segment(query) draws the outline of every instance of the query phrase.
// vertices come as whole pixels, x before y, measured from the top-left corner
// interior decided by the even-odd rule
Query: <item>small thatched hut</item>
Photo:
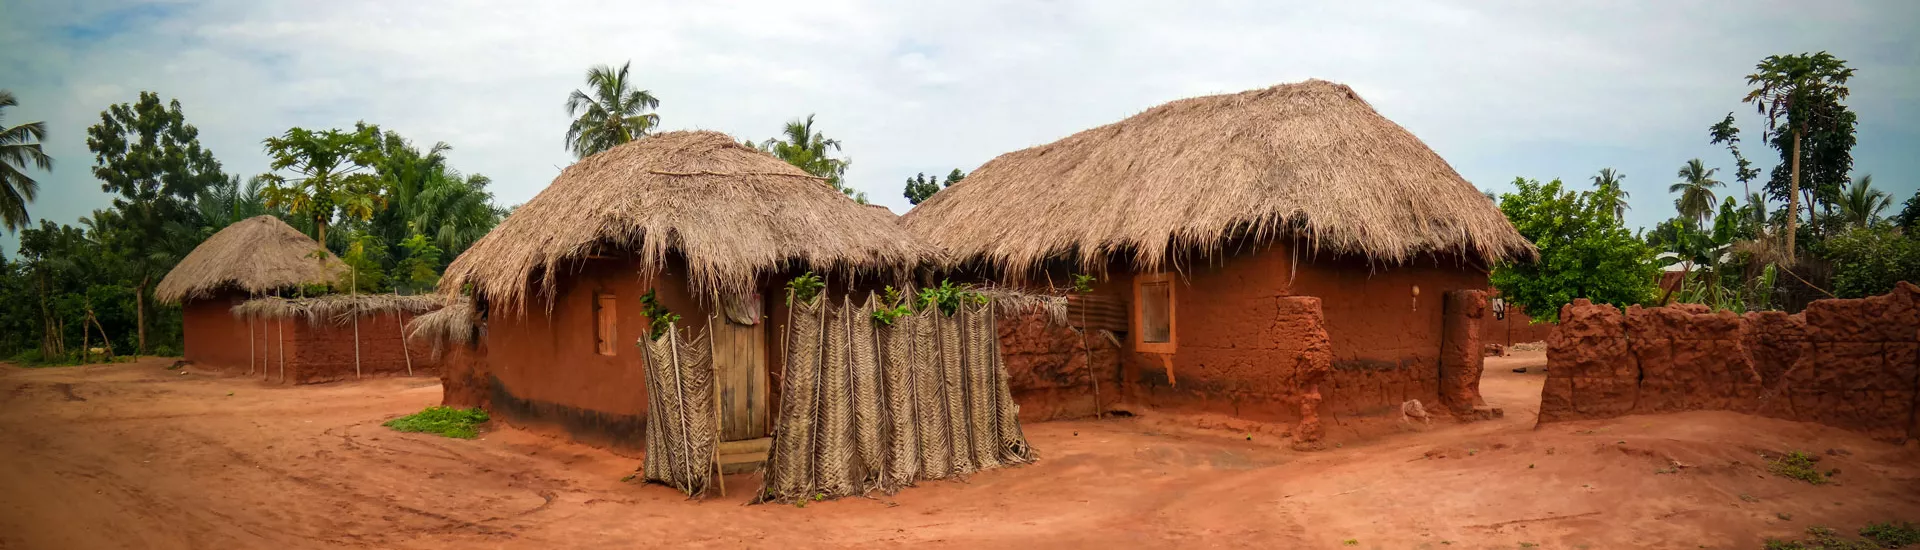
[[[450,264],[438,288],[472,296],[475,322],[485,325],[476,345],[484,346],[484,374],[443,377],[443,381],[485,380],[492,409],[509,422],[557,424],[582,439],[633,448],[641,445],[648,401],[639,341],[648,336],[652,314],[673,313],[682,329],[711,329],[721,381],[723,441],[765,437],[771,409],[771,374],[782,351],[770,325],[785,320],[784,283],[806,270],[826,276],[831,288],[843,288],[854,279],[904,276],[925,257],[926,249],[910,238],[890,213],[855,203],[816,177],[718,132],[683,131],[653,135],[589,157],[565,169],[549,186]],[[450,399],[472,388],[447,388]],[[707,328],[710,315],[724,320]]]
[[[235,316],[230,310],[250,298],[306,284],[325,284],[334,282],[344,264],[312,239],[273,216],[262,215],[236,222],[217,232],[184,257],[154,289],[157,301],[182,305],[185,343],[184,359],[200,364],[223,368],[244,367],[259,360],[251,358],[250,345],[260,344],[263,329]]]
[[[1119,345],[1105,365],[1096,346],[1093,379],[1123,383],[1106,391],[1146,405],[1287,420],[1310,416],[1324,397],[1334,412],[1379,410],[1409,399],[1438,400],[1445,296],[1450,290],[1485,290],[1491,263],[1531,259],[1536,252],[1486,197],[1408,131],[1382,116],[1346,85],[1313,80],[1232,94],[1184,99],[1044,145],[1001,155],[907,213],[902,221],[920,238],[945,250],[951,267],[1010,283],[1065,285],[1078,272],[1100,276],[1092,296],[1076,300],[1071,321],[1110,332]],[[1008,363],[1014,377],[1028,376],[1015,367],[1024,352],[1010,345]],[[1085,384],[1085,373],[1054,374],[1054,378]]]

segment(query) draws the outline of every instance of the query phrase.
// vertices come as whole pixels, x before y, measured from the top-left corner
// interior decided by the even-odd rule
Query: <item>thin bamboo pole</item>
[[[359,313],[357,302],[351,314],[353,315],[355,362],[356,379],[362,378],[360,342],[360,333],[358,323]],[[355,273],[350,273],[350,295],[357,293],[357,272]]]
[[[254,339],[253,335],[254,317],[250,316],[248,317],[249,339],[249,369],[246,373],[250,375],[254,372]]]
[[[409,352],[407,349],[407,341],[404,328],[405,322],[400,312],[396,311],[394,314],[400,335],[400,344],[406,364],[407,375],[412,377],[413,371]]]
[[[714,439],[715,443],[712,454],[713,466],[720,495],[723,499],[726,494],[724,478],[724,468],[720,461],[719,445],[724,433],[722,426],[722,412],[719,396],[720,372],[717,351],[715,323],[722,320],[717,315],[710,315],[707,327],[713,384],[711,384],[715,434]],[[717,292],[713,293],[715,312],[721,308]]]
[[[286,374],[285,341],[284,326],[287,319],[280,319],[278,323],[279,341],[280,382],[286,383]]]

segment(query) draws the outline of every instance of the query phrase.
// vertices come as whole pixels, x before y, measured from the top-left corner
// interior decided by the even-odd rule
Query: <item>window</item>
[[[1173,353],[1176,344],[1175,299],[1171,277],[1167,273],[1138,274],[1135,279],[1134,321],[1135,325],[1135,346],[1137,351],[1152,353]]]
[[[594,308],[594,321],[595,349],[598,354],[610,356],[615,355],[615,341],[617,336],[616,311],[616,297],[612,294],[599,293],[595,295]]]

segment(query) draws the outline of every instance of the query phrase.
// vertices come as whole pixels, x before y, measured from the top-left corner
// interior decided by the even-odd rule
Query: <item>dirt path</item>
[[[1044,423],[1026,427],[1044,458],[1037,465],[978,474],[966,482],[935,482],[888,497],[788,506],[741,506],[755,476],[730,476],[726,500],[689,503],[669,489],[620,482],[639,461],[533,433],[503,428],[472,442],[390,432],[379,422],[439,402],[439,388],[429,379],[392,379],[292,388],[262,385],[248,379],[166,371],[163,362],[47,369],[0,368],[0,548],[298,548],[351,546],[380,548],[749,547],[890,546],[913,542],[962,547],[1085,547],[1520,548],[1758,548],[1763,537],[1792,535],[1815,523],[1849,529],[1885,518],[1920,520],[1920,453],[1819,426],[1721,413],[1652,416],[1532,427],[1540,380],[1537,354],[1491,360],[1482,392],[1507,418],[1366,437],[1330,430],[1340,447],[1310,454],[1285,450],[1275,438],[1195,428],[1156,418]],[[1820,464],[1842,470],[1836,484],[1817,487],[1767,475],[1758,450],[1836,451]]]

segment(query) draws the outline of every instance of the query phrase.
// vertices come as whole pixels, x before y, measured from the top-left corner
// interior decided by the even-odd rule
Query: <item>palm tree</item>
[[[1851,93],[1845,85],[1854,72],[1845,62],[1823,51],[1816,54],[1778,55],[1769,56],[1756,65],[1756,72],[1747,77],[1748,84],[1755,87],[1742,101],[1754,104],[1758,112],[1767,115],[1769,132],[1782,132],[1778,119],[1784,118],[1794,135],[1790,169],[1790,183],[1784,233],[1786,254],[1789,259],[1795,256],[1795,238],[1800,188],[1801,145],[1815,117],[1832,118],[1825,113],[1815,113],[1823,99],[1844,100]]]
[[[25,170],[29,167],[50,172],[53,160],[41,150],[45,136],[45,123],[37,121],[10,127],[0,126],[0,222],[11,234],[28,227],[30,219],[25,206],[36,199],[38,183],[26,175]],[[14,95],[9,90],[0,90],[0,120],[4,120],[4,109],[18,104]]]
[[[1709,219],[1717,203],[1717,195],[1713,188],[1721,186],[1722,182],[1712,179],[1718,168],[1707,169],[1699,158],[1688,161],[1676,174],[1683,181],[1671,185],[1668,191],[1682,194],[1676,201],[1676,206],[1680,214],[1703,223]]]
[[[867,202],[865,192],[857,192],[843,184],[842,178],[850,163],[850,159],[837,159],[830,156],[832,152],[840,151],[841,145],[838,140],[826,138],[813,129],[814,115],[810,114],[804,119],[798,119],[788,122],[783,129],[781,137],[767,140],[760,148],[789,163],[813,175],[824,179],[830,187],[851,197],[863,204]]]
[[[1856,179],[1845,191],[1840,203],[1843,219],[1848,225],[1859,228],[1863,228],[1873,225],[1878,219],[1881,212],[1890,207],[1892,200],[1885,192],[1872,188],[1872,176],[1868,174]]]
[[[569,117],[575,117],[566,134],[566,146],[580,159],[645,136],[659,124],[658,115],[647,111],[658,107],[660,101],[647,90],[635,90],[629,78],[630,61],[616,70],[606,65],[597,65],[588,70],[586,78],[591,93],[580,90],[573,91],[567,99],[566,110]]]
[[[457,173],[448,173],[429,180],[419,193],[416,200],[407,205],[408,222],[412,230],[428,237],[447,258],[457,256],[491,230],[505,215],[505,211],[492,205],[492,194],[486,189],[492,180],[480,174],[467,175],[463,180]]]
[[[1614,205],[1613,210],[1616,218],[1624,218],[1624,212],[1630,208],[1627,201],[1630,196],[1621,186],[1624,175],[1609,167],[1601,169],[1599,173],[1592,177],[1592,182],[1598,190],[1609,193],[1613,196]]]

